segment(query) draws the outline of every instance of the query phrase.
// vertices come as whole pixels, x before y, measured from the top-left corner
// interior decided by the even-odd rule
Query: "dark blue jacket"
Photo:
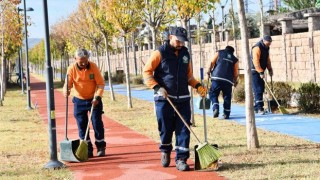
[[[263,70],[265,70],[267,67],[267,63],[269,55],[269,47],[265,46],[263,42],[263,40],[260,41],[253,46],[252,49],[253,49],[255,47],[259,47],[260,51],[261,51],[260,60],[260,65]],[[251,69],[254,70],[255,70],[254,64],[253,63],[252,50],[251,51]]]
[[[188,67],[190,62],[190,55],[186,46],[179,50],[178,58],[175,54],[175,50],[167,43],[163,44],[165,45],[160,46],[158,50],[160,51],[161,57],[161,62],[155,70],[154,75],[155,80],[157,81],[160,86],[165,88],[168,94],[171,99],[176,102],[181,102],[185,101],[190,100],[190,97],[188,87],[188,79],[187,75],[188,71]],[[162,96],[158,96],[155,93],[155,100],[164,100]]]
[[[214,80],[225,81],[232,84],[233,86],[234,70],[234,66],[238,61],[238,60],[231,52],[224,50],[220,50],[218,59],[211,74],[211,79]]]

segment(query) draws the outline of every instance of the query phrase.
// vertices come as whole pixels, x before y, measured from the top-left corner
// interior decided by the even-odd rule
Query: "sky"
[[[26,2],[26,6],[27,8],[31,7],[35,10],[33,11],[28,11],[27,14],[31,19],[32,23],[31,26],[28,26],[29,38],[44,38],[45,35],[44,22],[43,1],[44,0],[25,0]],[[73,11],[75,11],[78,5],[78,0],[47,0],[48,9],[49,29],[50,31],[50,26],[56,23],[61,19],[63,18],[67,18]],[[24,8],[23,4],[23,0],[22,1],[22,2],[19,6],[20,8]]]
[[[31,26],[28,26],[29,38],[44,38],[45,35],[44,30],[43,0],[26,0],[26,7],[33,7],[34,11],[27,12],[27,15],[30,16],[32,22]],[[67,18],[72,12],[76,10],[79,0],[47,0],[48,6],[48,10],[49,26],[53,25],[63,18]],[[249,12],[254,12],[259,10],[258,0],[248,0],[249,8]],[[230,0],[220,0],[221,4],[225,5],[224,12],[226,15],[230,7]],[[221,9],[220,5],[217,5],[217,9],[214,16],[218,16],[217,23],[221,22]],[[269,8],[269,4],[270,0],[263,0],[264,5],[264,9],[266,12]],[[237,0],[233,0],[234,8],[237,9]],[[19,7],[23,9],[23,0]],[[204,19],[208,19],[210,17],[205,15]],[[50,26],[49,29],[50,31]]]

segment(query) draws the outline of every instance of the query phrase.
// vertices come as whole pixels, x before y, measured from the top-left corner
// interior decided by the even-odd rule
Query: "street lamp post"
[[[24,18],[25,34],[25,49],[26,65],[26,75],[27,83],[26,81],[27,97],[27,108],[28,110],[32,109],[31,104],[30,86],[30,75],[29,68],[28,51],[28,33],[27,28],[26,11],[27,11],[26,8],[26,0],[24,0],[24,10],[23,8],[24,14]],[[32,7],[31,9],[33,10]]]
[[[51,64],[50,47],[49,28],[48,17],[47,0],[43,0],[44,21],[45,37],[45,48],[46,54],[45,52],[46,64],[46,74],[47,72],[46,81],[47,108],[48,116],[48,127],[49,134],[50,156],[50,161],[46,164],[44,168],[49,169],[57,169],[65,167],[64,164],[60,162],[57,158],[57,147],[56,128],[55,109],[54,96],[53,77],[53,73]]]
[[[24,91],[23,74],[24,76],[23,69],[22,53],[22,48],[20,46],[18,54],[19,59],[19,63],[20,79],[22,94],[26,93]],[[18,13],[18,22],[20,26],[20,11],[24,11],[25,10],[18,7],[17,9]],[[26,11],[34,11],[33,8],[29,7]]]

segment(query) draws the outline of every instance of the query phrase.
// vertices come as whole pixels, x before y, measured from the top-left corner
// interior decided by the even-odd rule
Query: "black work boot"
[[[265,113],[264,109],[259,109],[258,112],[258,114],[263,115],[265,115]]]
[[[161,163],[163,167],[168,167],[170,164],[170,152],[162,152],[161,155]]]
[[[189,171],[189,169],[190,169],[188,164],[187,164],[185,160],[179,159],[176,161],[176,168],[180,171]]]
[[[216,108],[213,112],[213,118],[217,118],[219,115],[219,110],[217,109]]]
[[[97,151],[97,155],[98,157],[102,157],[105,156],[105,148],[98,148]]]
[[[224,119],[229,119],[229,115],[223,114]]]
[[[91,142],[88,142],[88,158],[93,158],[93,147]]]

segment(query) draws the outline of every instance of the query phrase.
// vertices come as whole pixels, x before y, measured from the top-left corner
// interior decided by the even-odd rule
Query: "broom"
[[[263,79],[267,88],[273,97],[276,102],[278,106],[279,111],[283,114],[289,114],[289,113],[284,107],[280,106],[280,105],[276,98],[275,97],[275,96],[271,90],[265,79]]]
[[[87,126],[84,140],[81,140],[79,145],[77,149],[75,154],[77,158],[81,161],[87,161],[88,159],[88,145],[86,140],[89,133],[89,127],[92,116],[93,109],[93,105],[91,106],[90,115]]]
[[[194,132],[187,123],[186,121],[179,112],[169,98],[166,98],[167,100],[173,108],[190,132],[192,132],[192,133],[198,142],[199,144],[197,149],[196,150],[198,153],[201,169],[205,169],[211,166],[212,166],[212,164],[216,163],[219,158],[222,154],[214,147],[209,144],[208,143],[208,142],[201,143],[199,139]]]

